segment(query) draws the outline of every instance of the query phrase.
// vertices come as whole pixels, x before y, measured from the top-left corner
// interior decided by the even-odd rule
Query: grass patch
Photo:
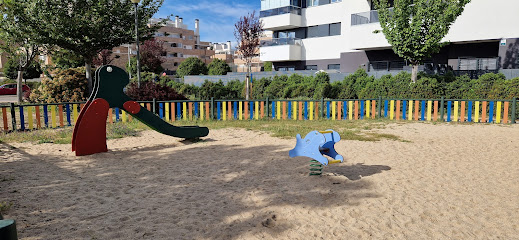
[[[210,130],[229,128],[240,128],[248,130],[268,133],[272,136],[290,140],[300,133],[303,137],[309,132],[315,130],[320,130],[333,129],[338,132],[343,140],[372,141],[379,141],[385,139],[399,141],[406,141],[395,135],[370,132],[374,129],[384,129],[386,125],[394,122],[386,120],[373,120],[348,121],[331,121],[327,120],[307,121],[273,120],[233,121],[176,121],[172,125],[183,126],[191,126],[196,125],[208,127]],[[70,144],[71,142],[73,127],[66,127],[58,129],[47,129],[24,132],[16,132],[0,135],[0,141],[8,142],[26,142],[45,143]],[[139,132],[151,129],[138,121],[134,121],[126,123],[119,122],[107,125],[107,139],[113,139],[131,136],[138,136]]]
[[[4,142],[8,143],[13,142],[33,142],[39,144],[45,143],[66,144],[71,144],[72,139],[73,127],[64,127],[66,128],[52,129],[44,129],[31,131],[21,132],[14,132],[5,134],[0,134],[0,142]],[[137,136],[139,132],[145,129],[150,129],[146,126],[136,121],[131,122],[133,123],[124,123],[120,122],[112,124],[107,124],[107,139],[113,139],[125,137],[130,136]]]
[[[2,214],[2,215],[6,213],[13,205],[13,203],[7,202],[3,201],[5,202],[0,202],[0,214]]]

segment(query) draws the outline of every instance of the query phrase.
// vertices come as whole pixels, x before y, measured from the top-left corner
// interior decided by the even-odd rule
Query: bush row
[[[359,69],[354,74],[347,76],[344,80],[331,83],[328,74],[323,72],[312,76],[303,76],[296,74],[289,76],[284,75],[258,79],[253,79],[251,97],[253,99],[264,99],[268,97],[272,99],[360,99],[373,98],[432,99],[444,97],[448,99],[510,99],[519,97],[519,78],[507,80],[503,74],[486,73],[477,79],[471,79],[467,76],[442,75],[444,76],[421,74],[416,83],[411,83],[411,73],[404,72],[394,75],[386,75],[376,79],[366,73],[363,69]],[[217,82],[206,81],[201,87],[163,80],[162,83],[172,87],[182,94],[190,96],[190,98],[206,100],[212,97],[216,99],[243,99],[245,95],[245,83],[237,80],[231,81],[225,84],[221,81]]]

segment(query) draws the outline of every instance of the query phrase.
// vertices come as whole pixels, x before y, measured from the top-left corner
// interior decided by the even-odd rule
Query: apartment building
[[[377,12],[371,0],[261,0],[261,9],[260,16],[266,29],[274,32],[272,40],[261,41],[261,61],[273,61],[275,70],[322,70],[333,69],[343,72],[352,72],[361,67],[369,71],[382,70],[400,70],[409,68],[408,64],[393,52],[383,33],[372,33],[376,30],[381,30]],[[449,70],[460,71],[481,70],[519,69],[519,29],[516,24],[519,20],[519,0],[472,0],[465,8],[464,12],[451,27],[450,32],[443,40],[451,42],[425,63],[422,69],[438,71]]]
[[[161,65],[169,75],[173,75],[178,68],[178,67],[186,58],[193,57],[197,57],[207,64],[211,63],[215,51],[210,49],[211,43],[201,41],[199,32],[200,30],[200,23],[198,19],[195,20],[194,26],[194,30],[189,29],[187,24],[183,23],[183,18],[176,16],[173,21],[166,21],[155,33],[155,39],[163,42],[164,52],[161,57],[166,61]],[[136,49],[134,44],[130,44],[117,47],[113,49],[113,56],[117,55],[119,57],[111,63],[120,67],[125,67],[130,56],[136,55]],[[150,19],[150,24],[157,24],[161,23],[162,19]]]
[[[215,59],[219,59],[224,61],[229,65],[232,67],[233,64],[234,66],[234,52],[232,49],[231,41],[227,41],[226,43],[212,43],[211,46],[211,50],[215,51],[215,53],[211,58]]]

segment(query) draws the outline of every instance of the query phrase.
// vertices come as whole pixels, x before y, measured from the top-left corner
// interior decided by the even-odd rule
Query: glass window
[[[333,23],[335,24],[330,24],[330,36],[342,35],[341,34],[341,23]]]
[[[318,69],[317,65],[306,65],[306,70],[318,70]]]
[[[317,31],[318,37],[320,37],[329,36],[330,32],[329,25],[327,24],[323,25],[318,25],[317,27]]]
[[[308,27],[308,32],[307,34],[308,38],[317,37],[318,37],[318,26],[310,26],[312,27]]]
[[[329,64],[328,67],[329,70],[339,70],[340,68],[340,64]]]

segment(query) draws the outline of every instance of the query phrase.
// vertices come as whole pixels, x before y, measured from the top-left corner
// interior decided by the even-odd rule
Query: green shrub
[[[265,72],[269,72],[273,70],[273,63],[271,62],[264,62],[264,70]]]
[[[208,74],[211,75],[227,75],[227,73],[232,71],[229,65],[224,61],[216,58],[208,65]]]
[[[177,70],[177,76],[181,78],[188,75],[207,75],[208,71],[207,67],[203,61],[196,57],[190,57],[186,59],[180,64],[180,65]]]
[[[84,67],[79,67],[81,68],[61,69],[57,68],[51,71],[52,78],[46,76],[42,79],[41,84],[37,89],[33,89],[30,95],[29,100],[32,102],[43,102],[50,103],[69,102],[86,101],[88,96],[86,94],[88,85],[85,72],[86,71]]]

